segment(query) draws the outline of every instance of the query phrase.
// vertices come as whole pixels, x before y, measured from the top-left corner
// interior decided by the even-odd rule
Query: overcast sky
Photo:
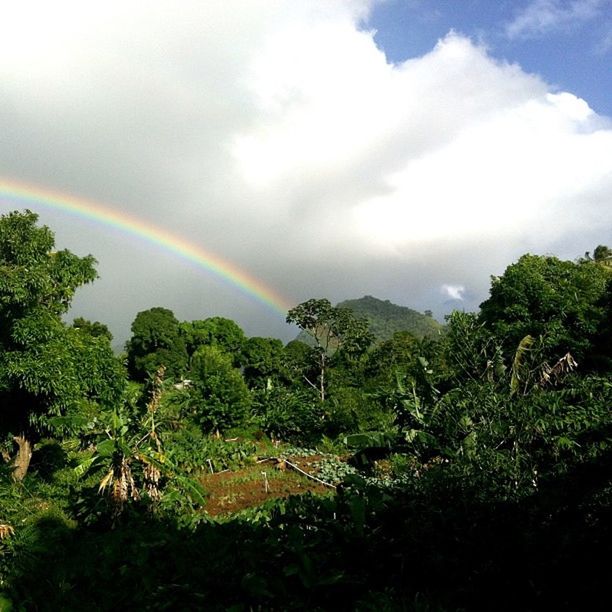
[[[552,253],[570,259],[612,241],[612,0],[532,0],[505,2],[482,0],[304,0],[110,1],[102,2],[23,0],[0,3],[0,177],[98,202],[168,230],[242,268],[295,304],[311,297],[329,297],[333,302],[368,294],[441,316],[453,306],[473,311],[487,295],[490,274],[499,274],[523,252]],[[236,290],[231,284],[147,243],[110,228],[32,203],[30,207],[56,232],[58,246],[97,257],[100,280],[79,292],[72,314],[106,322],[123,341],[136,312],[157,305],[170,307],[181,320],[219,315],[233,318],[251,335],[292,336],[281,315]],[[0,211],[15,209],[13,200],[2,198]]]

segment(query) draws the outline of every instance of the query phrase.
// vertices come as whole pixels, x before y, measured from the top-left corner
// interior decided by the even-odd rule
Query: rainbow
[[[64,193],[7,180],[0,178],[0,205],[5,204],[23,206],[33,205],[64,212],[70,215],[107,226],[116,229],[129,236],[134,236],[156,247],[172,254],[219,278],[228,284],[233,286],[249,297],[254,299],[284,316],[292,304],[274,289],[229,261],[179,236],[124,212],[120,212],[108,206]]]

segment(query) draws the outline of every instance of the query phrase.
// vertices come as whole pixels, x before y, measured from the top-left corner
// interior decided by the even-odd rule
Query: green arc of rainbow
[[[0,202],[8,202],[12,205],[36,205],[55,210],[114,228],[125,234],[137,237],[157,248],[168,252],[212,274],[280,314],[284,316],[292,303],[274,289],[231,262],[179,236],[124,212],[120,212],[106,205],[52,190],[0,178]]]

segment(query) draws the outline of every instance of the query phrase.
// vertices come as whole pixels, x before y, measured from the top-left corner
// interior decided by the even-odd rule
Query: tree
[[[610,273],[605,267],[586,262],[561,261],[555,257],[524,255],[516,263],[509,266],[501,277],[493,277],[489,298],[481,304],[480,320],[503,342],[507,355],[512,354],[525,336],[541,337],[545,351],[544,357],[555,361],[569,351],[580,364],[589,352],[606,313],[605,300],[606,288],[610,280]]]
[[[283,350],[282,358],[283,366],[288,378],[287,382],[297,391],[303,388],[305,380],[313,381],[317,379],[318,373],[318,364],[316,358],[313,362],[313,348],[299,339],[295,339],[287,343]],[[311,391],[312,384],[309,388]],[[318,392],[316,388],[314,390]]]
[[[86,333],[93,337],[106,337],[111,343],[113,338],[113,337],[107,325],[103,324],[98,321],[92,322],[82,317],[76,317],[73,322],[73,327]]]
[[[313,351],[318,367],[318,386],[307,377],[306,381],[314,388],[318,388],[320,400],[325,402],[326,386],[326,370],[330,359],[344,357],[350,358],[364,353],[372,342],[373,338],[369,331],[367,320],[357,318],[350,310],[345,308],[333,307],[327,299],[311,299],[290,310],[286,319],[288,323],[294,323],[311,336],[315,344]]]
[[[132,335],[126,346],[128,361],[128,372],[133,379],[141,382],[154,375],[161,365],[165,366],[167,376],[171,378],[182,375],[186,368],[188,358],[184,340],[179,329],[179,323],[171,310],[160,307],[155,307],[138,313],[131,327]]]
[[[168,436],[175,425],[161,407],[163,394],[164,365],[152,377],[149,399],[143,412],[134,411],[127,401],[113,410],[99,413],[92,432],[92,423],[88,431],[88,437],[94,450],[93,454],[83,459],[76,470],[80,476],[97,471],[100,476],[98,492],[108,494],[114,520],[123,510],[126,502],[144,501],[149,510],[154,510],[168,489],[180,490],[181,495],[201,505],[204,501],[200,484],[182,475],[173,459],[172,452],[167,452],[165,444]]]
[[[578,259],[578,263],[586,263],[591,262],[606,268],[612,268],[612,249],[604,245],[598,245],[593,252],[593,256],[587,251],[583,257]]]
[[[239,365],[239,356],[246,339],[244,332],[233,320],[222,317],[212,317],[207,319],[181,323],[180,327],[189,355],[193,355],[201,346],[216,346],[233,357],[235,366]]]
[[[88,402],[112,403],[120,397],[123,389],[123,376],[106,338],[94,338],[76,329],[68,328],[60,318],[68,309],[76,288],[97,278],[93,256],[79,257],[66,250],[54,251],[54,235],[47,226],[37,227],[38,216],[30,211],[9,213],[0,217],[0,407],[3,433],[17,444],[17,452],[13,460],[14,478],[21,479],[26,476],[36,436],[51,429],[50,418],[71,411]]]
[[[609,266],[612,262],[612,249],[604,245],[599,245],[594,249],[593,258],[595,262],[606,262]]]
[[[446,317],[447,325],[445,335],[441,342],[442,359],[446,376],[452,384],[461,384],[468,381],[486,380],[491,381],[500,379],[504,375],[505,369],[501,345],[499,341],[479,318],[478,314],[455,311]],[[515,350],[517,346],[510,346],[511,351]]]
[[[418,347],[420,343],[414,335],[406,331],[402,331],[394,333],[391,339],[382,342],[369,352],[366,367],[367,381],[375,381],[377,384],[394,382],[397,371],[403,372],[416,358],[419,353]]]
[[[284,348],[282,343],[279,339],[256,337],[251,337],[244,343],[241,356],[241,363],[245,379],[251,388],[259,386],[260,387],[267,388],[272,385],[272,381],[284,377],[283,358]]]
[[[251,401],[250,393],[239,370],[233,367],[231,357],[215,346],[203,346],[193,355],[189,375],[192,380],[189,393],[195,419],[205,431],[213,431],[217,429],[226,429],[240,424],[245,420]]]

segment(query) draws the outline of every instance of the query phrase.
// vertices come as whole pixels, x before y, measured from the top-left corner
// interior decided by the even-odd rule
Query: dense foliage
[[[16,213],[0,216],[0,413],[2,417],[0,433],[4,438],[3,453],[7,458],[13,454],[12,443],[17,445],[15,457],[9,460],[14,468],[13,476],[20,480],[27,474],[33,445],[39,436],[53,430],[50,418],[76,410],[93,402],[103,406],[118,401],[122,392],[123,382],[113,357],[108,337],[94,337],[78,328],[68,328],[60,318],[68,309],[75,291],[78,287],[95,279],[95,260],[91,256],[80,258],[67,251],[54,251],[54,236],[48,228],[36,226],[37,216],[30,212]]]
[[[501,278],[493,278],[490,296],[481,306],[481,317],[495,336],[501,339],[506,347],[511,350],[527,335],[541,338],[547,358],[558,359],[569,351],[578,362],[598,357],[593,352],[593,346],[600,338],[604,316],[609,312],[612,305],[607,292],[609,285],[610,273],[608,269],[595,263],[577,264],[552,257],[525,255],[509,267]],[[609,342],[607,356],[612,355]]]
[[[126,346],[127,356],[128,372],[133,379],[142,382],[155,373],[160,365],[164,365],[169,374],[177,378],[185,371],[188,357],[185,340],[179,327],[179,322],[170,310],[162,307],[155,307],[138,313],[131,327],[132,335]]]
[[[158,306],[136,315],[124,357],[112,355],[109,329],[102,323],[78,319],[68,326],[62,319],[78,286],[95,278],[94,259],[54,250],[53,234],[29,212],[0,216],[0,606],[0,610],[234,609],[484,610],[607,609],[607,565],[600,562],[612,547],[612,274],[609,248],[601,246],[575,262],[526,254],[493,281],[490,294],[478,313],[453,312],[435,340],[398,330],[376,344],[367,321],[351,310],[322,299],[309,300],[289,311],[288,318],[312,337],[310,344],[247,337],[235,322],[221,317],[180,322],[170,310]],[[267,499],[237,514],[210,514],[204,476],[254,475],[268,491],[268,479],[279,479],[295,454],[310,460],[324,493]]]

